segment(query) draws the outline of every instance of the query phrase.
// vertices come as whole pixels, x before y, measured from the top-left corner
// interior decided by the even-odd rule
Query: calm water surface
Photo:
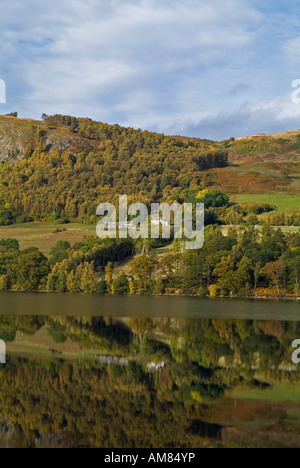
[[[226,447],[300,447],[300,367],[292,363],[292,341],[300,338],[299,301],[222,299],[206,299],[183,297],[130,297],[60,294],[0,293],[0,339],[5,343],[7,364],[0,365],[0,447],[42,447],[169,448]]]
[[[188,297],[178,297],[166,296],[162,297],[146,296],[103,296],[84,294],[5,293],[0,293],[0,314],[31,315],[91,315],[104,316],[108,315],[120,317],[137,316],[162,317],[230,318],[253,319],[300,320],[300,301],[295,300],[289,301],[266,299],[219,299]]]

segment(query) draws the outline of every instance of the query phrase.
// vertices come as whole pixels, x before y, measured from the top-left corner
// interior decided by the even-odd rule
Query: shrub
[[[124,273],[116,279],[113,284],[113,289],[115,294],[120,294],[118,295],[124,294],[128,294],[129,292],[129,282],[127,277],[125,273]]]

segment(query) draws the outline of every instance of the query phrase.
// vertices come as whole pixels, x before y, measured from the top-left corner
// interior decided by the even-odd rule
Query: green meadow
[[[300,195],[275,194],[245,194],[232,197],[232,201],[239,203],[245,203],[249,202],[269,204],[275,206],[277,211],[286,213],[296,211],[300,211]]]

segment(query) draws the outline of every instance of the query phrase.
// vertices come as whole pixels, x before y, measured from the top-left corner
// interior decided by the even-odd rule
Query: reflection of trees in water
[[[94,347],[114,351],[119,351],[126,352],[132,340],[132,331],[123,322],[113,319],[100,317],[68,316],[55,316],[51,317],[37,316],[0,316],[0,338],[10,341],[14,341],[16,330],[29,335],[33,335],[44,326],[47,325],[47,333],[53,339],[54,343],[64,343],[68,337],[73,341],[78,342],[85,349]]]
[[[300,335],[300,323],[296,322],[262,321],[251,320],[193,319],[176,319],[170,324],[171,346],[172,354],[175,360],[184,360],[189,359],[195,361],[204,366],[218,365],[222,357],[227,365],[236,366],[241,365],[250,369],[254,366],[258,366],[262,369],[269,370],[283,365],[291,367],[291,358],[290,347],[293,340]]]
[[[107,317],[61,316],[50,317],[32,316],[0,316],[0,339],[7,341],[14,341],[17,330],[29,335],[33,335],[45,325],[48,333],[55,343],[63,343],[68,338],[78,343],[85,349],[94,348],[102,349],[113,354],[130,355],[138,354],[150,358],[157,353],[179,362],[188,361],[193,361],[206,368],[219,365],[221,358],[227,367],[241,365],[250,369],[258,366],[266,370],[277,368],[281,365],[291,365],[290,346],[294,339],[300,337],[300,323],[292,322],[245,320],[200,319],[187,318],[160,319],[156,318],[152,319],[144,317],[121,319]]]
[[[30,446],[48,444],[62,446],[123,447],[153,447],[157,448],[176,447],[201,447],[206,438],[216,439],[220,437],[220,428],[209,422],[205,422],[207,407],[187,394],[180,399],[172,389],[181,384],[178,374],[175,385],[171,372],[164,386],[161,380],[162,374],[154,377],[142,371],[141,366],[132,363],[126,367],[116,366],[104,366],[92,361],[70,362],[60,360],[42,361],[11,358],[5,372],[1,377],[0,398],[0,416],[11,422],[14,428],[14,441],[21,445]],[[191,365],[190,379],[197,379],[195,372],[198,367]],[[204,388],[194,390],[205,392]]]
[[[113,365],[94,360],[70,361],[51,358],[46,360],[36,356],[32,359],[10,358],[5,369],[0,370],[0,414],[14,425],[14,436],[22,445],[47,444],[47,440],[56,445],[119,447],[184,447],[197,447],[202,445],[204,439],[217,440],[221,437],[222,427],[210,419],[210,409],[225,397],[225,392],[238,386],[250,389],[265,390],[275,382],[300,382],[299,372],[288,370],[291,366],[290,345],[295,338],[300,336],[300,324],[295,322],[206,319],[154,319],[140,318],[120,319],[105,317],[12,317],[0,316],[0,339],[15,340],[17,330],[32,336],[43,326],[56,343],[68,338],[78,343],[85,349],[99,348],[112,356],[125,356],[129,365]],[[167,366],[158,373],[148,373],[146,367],[147,362],[163,359]]]
[[[217,424],[209,424],[203,421],[197,420],[193,420],[189,428],[189,432],[193,434],[197,434],[202,435],[200,436],[204,438],[215,439],[219,439],[221,438],[222,430],[222,426],[221,426]]]

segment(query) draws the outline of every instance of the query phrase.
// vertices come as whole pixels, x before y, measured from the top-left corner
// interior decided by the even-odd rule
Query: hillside
[[[227,151],[217,149],[208,142],[200,140],[182,140],[145,131],[122,128],[118,125],[112,126],[83,119],[59,116],[54,116],[38,122],[5,117],[0,120],[4,140],[0,178],[0,205],[8,204],[13,212],[23,216],[43,217],[53,215],[53,219],[66,218],[72,220],[93,216],[100,201],[115,201],[120,193],[125,193],[137,201],[149,202],[164,199],[174,199],[182,190],[191,186],[203,186],[204,171],[213,168],[226,166],[228,162]]]
[[[58,115],[45,118],[40,122],[4,117],[0,122],[5,141],[0,174],[0,290],[46,291],[128,294],[181,294],[211,296],[276,296],[299,297],[300,247],[300,197],[299,176],[300,132],[291,132],[283,135],[255,136],[218,142],[180,137],[174,137],[71,117]],[[95,237],[96,207],[102,201],[117,202],[119,194],[127,194],[130,202],[137,201],[149,204],[154,201],[204,203],[206,231],[204,249],[188,251],[177,240],[172,244],[166,239],[134,240],[130,239],[102,240]],[[285,226],[279,231],[269,226]]]
[[[222,171],[216,170],[219,185],[226,193],[273,193],[300,194],[300,131],[292,131],[284,133],[272,135],[256,135],[237,139],[233,141],[225,142],[220,147],[226,146],[229,150],[229,156],[230,166]]]
[[[43,121],[0,116],[0,205],[9,207],[18,222],[33,220],[93,220],[97,205],[103,201],[116,201],[119,194],[126,193],[132,201],[141,201],[148,204],[154,201],[190,201],[198,191],[207,188],[216,188],[226,193],[239,203],[252,202],[251,194],[267,194],[271,197],[268,202],[280,210],[278,196],[295,196],[289,211],[294,211],[300,204],[300,132],[295,131],[277,135],[260,135],[217,142],[192,138],[174,137],[95,122],[91,120],[58,115],[49,117],[45,115]]]

